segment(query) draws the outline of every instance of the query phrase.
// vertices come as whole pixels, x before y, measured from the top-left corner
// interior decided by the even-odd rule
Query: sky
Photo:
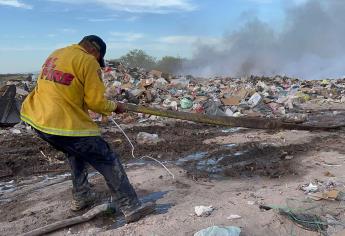
[[[142,49],[149,54],[157,58],[167,55],[191,58],[197,46],[200,42],[211,44],[217,44],[224,34],[237,30],[250,18],[257,18],[268,23],[278,31],[284,17],[284,10],[294,4],[301,4],[302,0],[172,0],[21,0],[0,0],[0,73],[17,73],[38,71],[46,57],[55,49],[79,42],[84,35],[95,34],[99,36],[107,43],[107,50],[106,59],[118,58],[133,49]]]

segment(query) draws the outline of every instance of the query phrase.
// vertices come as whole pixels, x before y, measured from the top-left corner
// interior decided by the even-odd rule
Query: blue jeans
[[[140,203],[139,202],[136,192],[130,183],[122,165],[117,155],[111,149],[106,141],[101,137],[71,137],[52,135],[41,132],[36,130],[37,134],[55,148],[65,153],[69,161],[72,173],[73,191],[73,196],[76,200],[81,199],[89,194],[90,190],[90,186],[87,179],[88,171],[87,173],[86,163],[88,163],[96,169],[101,174],[102,174],[112,194],[115,203],[120,210],[124,210]]]

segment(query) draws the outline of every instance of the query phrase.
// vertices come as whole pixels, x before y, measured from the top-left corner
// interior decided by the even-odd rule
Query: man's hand
[[[109,119],[108,120],[108,116],[102,115],[101,118],[101,123],[105,123],[104,124],[108,123]]]
[[[115,113],[120,114],[126,112],[126,108],[125,104],[117,102],[116,105],[117,105],[115,110],[114,111]]]

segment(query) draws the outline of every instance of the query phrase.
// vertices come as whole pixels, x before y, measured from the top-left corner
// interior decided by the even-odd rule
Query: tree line
[[[140,49],[133,49],[126,54],[117,59],[113,59],[109,60],[109,63],[114,64],[112,63],[120,62],[125,65],[129,67],[138,67],[143,68],[147,70],[151,70],[153,69],[161,71],[165,73],[169,73],[173,74],[177,73],[182,70],[183,64],[187,59],[181,58],[182,57],[165,56],[160,59],[154,57],[149,55],[144,51]]]

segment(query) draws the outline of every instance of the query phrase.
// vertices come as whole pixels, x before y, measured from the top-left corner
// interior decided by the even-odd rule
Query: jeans
[[[36,130],[37,134],[55,148],[65,153],[66,157],[68,158],[71,169],[72,175],[73,191],[72,191],[74,199],[81,199],[89,194],[90,188],[87,177],[88,174],[86,164],[87,163],[94,167],[100,174],[102,174],[112,194],[115,203],[120,210],[125,210],[140,203],[139,202],[136,192],[130,183],[122,165],[117,155],[111,149],[108,144],[103,138],[98,136],[82,137],[71,137],[52,135],[41,132]]]

